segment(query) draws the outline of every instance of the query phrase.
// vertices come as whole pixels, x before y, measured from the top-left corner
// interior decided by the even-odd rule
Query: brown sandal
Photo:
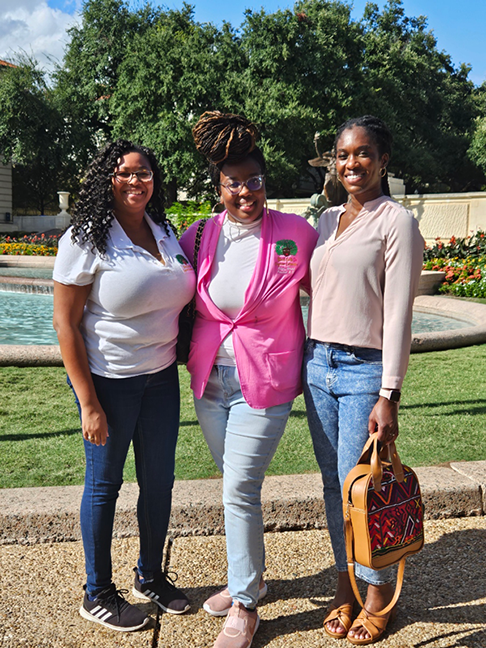
[[[328,609],[328,613],[324,621],[324,629],[327,635],[336,639],[342,639],[346,638],[348,632],[352,625],[353,608],[355,604],[345,604],[338,606],[331,604]],[[341,626],[344,628],[344,632],[334,633],[328,630],[326,626],[327,623],[334,620],[338,620]]]
[[[347,637],[348,641],[354,645],[366,645],[374,643],[380,639],[386,630],[389,622],[393,621],[396,615],[396,607],[394,607],[388,615],[378,616],[372,614],[368,612],[363,608],[353,623],[349,630],[353,629],[364,628],[370,636],[369,638],[361,639],[357,639],[348,635]]]

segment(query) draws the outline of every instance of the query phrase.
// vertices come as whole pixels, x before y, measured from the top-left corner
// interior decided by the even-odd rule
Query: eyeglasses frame
[[[263,188],[265,181],[265,175],[259,174],[249,178],[245,181],[241,182],[237,181],[234,182],[239,182],[240,186],[237,192],[232,191],[229,187],[231,185],[227,185],[222,183],[218,186],[224,187],[230,194],[234,196],[239,195],[245,186],[250,192],[255,191],[259,191]],[[252,190],[249,188],[247,183],[256,178],[261,179],[261,186],[257,189]]]
[[[153,180],[153,175],[154,175],[152,170],[148,171],[144,171],[130,172],[129,176],[131,176],[126,180],[119,180],[117,171],[112,173],[109,175],[114,178],[115,181],[121,184],[125,183],[128,184],[131,182],[134,176],[138,179],[137,180],[143,183],[147,183]],[[139,176],[140,173],[149,173],[151,177],[147,180],[142,180]],[[129,173],[127,172],[121,172],[124,173]]]

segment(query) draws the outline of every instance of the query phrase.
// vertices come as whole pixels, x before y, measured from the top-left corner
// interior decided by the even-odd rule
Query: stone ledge
[[[464,347],[476,344],[486,343],[486,304],[477,303],[446,297],[421,295],[414,300],[414,311],[442,315],[465,322],[471,323],[469,327],[458,329],[420,333],[412,335],[411,353],[425,352]]]
[[[55,256],[18,255],[0,255],[0,267],[33,267],[54,268]]]
[[[75,541],[80,539],[79,510],[83,486],[72,486],[0,490],[0,544],[30,544],[46,542]],[[270,476],[265,479],[262,496],[265,531],[299,530],[315,528],[322,529],[327,527],[323,500],[321,476],[317,473],[302,475]],[[416,469],[421,485],[427,519],[484,515],[484,487],[480,486],[486,482],[486,462],[472,462],[470,470],[467,464],[458,464],[463,472],[451,468],[429,467]],[[221,534],[224,528],[223,511],[221,499],[222,479],[179,481],[175,482],[170,532],[174,536],[209,535]],[[122,487],[116,513],[114,535],[119,538],[139,535],[135,513],[138,494],[138,484],[126,483]]]
[[[59,345],[0,345],[0,366],[14,366],[21,367],[44,366],[63,366]]]
[[[474,484],[480,483],[482,499],[483,515],[486,511],[486,461],[474,461],[472,462],[457,462],[451,463],[451,468],[458,473],[471,479]]]

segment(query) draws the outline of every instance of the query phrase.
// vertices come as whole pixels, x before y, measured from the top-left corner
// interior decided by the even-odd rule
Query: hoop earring
[[[384,167],[380,169],[380,177],[382,178],[386,176],[387,172],[387,169],[388,168]]]

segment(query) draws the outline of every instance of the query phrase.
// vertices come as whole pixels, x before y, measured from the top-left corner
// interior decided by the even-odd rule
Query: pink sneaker
[[[214,616],[226,616],[232,606],[232,599],[226,586],[225,588],[208,598],[203,605],[203,609],[211,615]],[[259,585],[258,601],[264,598],[269,590],[262,576]]]
[[[246,608],[239,601],[235,601],[229,611],[222,630],[219,635],[215,643],[213,648],[250,648],[255,634],[259,625],[260,619],[256,610],[251,611]]]

